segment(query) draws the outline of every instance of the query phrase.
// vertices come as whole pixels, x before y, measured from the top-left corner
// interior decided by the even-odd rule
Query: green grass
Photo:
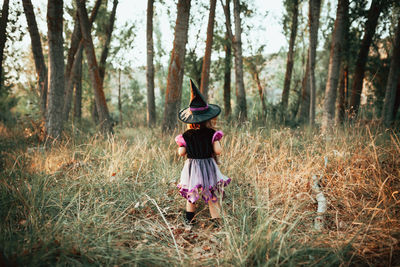
[[[286,266],[394,265],[399,264],[400,212],[399,206],[400,148],[399,135],[359,125],[346,129],[339,129],[329,137],[308,129],[251,127],[247,129],[222,125],[224,154],[220,158],[222,172],[233,179],[227,188],[223,204],[223,226],[217,230],[210,228],[208,207],[202,203],[198,205],[197,224],[192,230],[184,227],[182,218],[185,201],[179,195],[176,187],[184,160],[178,157],[172,136],[162,136],[160,129],[134,128],[117,129],[115,136],[108,138],[79,132],[59,143],[44,147],[29,136],[3,129],[1,138],[0,207],[0,245],[4,263],[22,265],[100,265],[159,266],[163,265]],[[313,174],[322,176],[320,184],[328,202],[324,229],[320,232],[313,228],[317,207],[311,186]]]

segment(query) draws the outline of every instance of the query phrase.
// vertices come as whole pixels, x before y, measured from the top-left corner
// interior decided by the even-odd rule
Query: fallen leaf
[[[203,250],[208,251],[212,250],[211,249],[211,247],[207,245],[205,245],[204,247],[203,245]]]

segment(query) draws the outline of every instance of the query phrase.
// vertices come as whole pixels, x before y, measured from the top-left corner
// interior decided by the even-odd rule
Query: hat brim
[[[199,123],[204,122],[213,118],[219,115],[221,111],[221,108],[217,105],[212,104],[208,104],[208,109],[200,113],[196,111],[196,114],[193,114],[189,107],[184,109],[180,110],[178,116],[179,120],[185,123],[191,124],[194,123]]]

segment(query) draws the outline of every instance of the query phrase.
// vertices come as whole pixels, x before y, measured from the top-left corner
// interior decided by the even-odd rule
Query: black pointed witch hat
[[[182,122],[190,124],[195,123],[199,123],[204,122],[213,118],[219,115],[222,109],[217,105],[213,104],[208,104],[192,80],[190,78],[191,98],[190,103],[188,107],[179,111],[178,117]]]

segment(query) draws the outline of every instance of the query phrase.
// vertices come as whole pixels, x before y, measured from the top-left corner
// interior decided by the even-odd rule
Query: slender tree
[[[95,54],[92,38],[90,32],[90,26],[85,4],[85,0],[76,0],[78,10],[78,14],[80,22],[82,35],[83,37],[86,57],[88,64],[91,79],[94,90],[95,99],[97,111],[99,115],[99,117],[102,133],[112,133],[112,122],[110,118],[106,101],[103,89],[102,80],[100,76],[99,70]]]
[[[310,32],[309,39],[310,37],[309,54],[310,66],[309,73],[310,99],[310,119],[309,121],[312,126],[315,122],[315,115],[316,95],[315,72],[316,50],[318,40],[318,36],[319,20],[320,14],[321,0],[310,0],[309,7],[309,28]]]
[[[223,93],[224,101],[224,113],[225,119],[229,117],[231,113],[231,76],[232,48],[231,49],[232,44],[230,39],[229,36],[229,28],[227,25],[231,25],[230,14],[230,0],[226,0],[225,4],[226,10],[226,15],[225,17],[226,21],[225,26],[226,26],[225,41],[224,48],[225,52],[224,65],[224,89]]]
[[[165,132],[172,131],[176,126],[178,109],[180,108],[182,89],[182,85],[184,69],[184,61],[186,49],[186,45],[188,38],[188,26],[190,11],[190,0],[179,0],[177,6],[177,17],[176,21],[173,48],[171,55],[171,60],[169,66],[165,99],[165,107],[162,127],[162,131]]]
[[[304,76],[302,81],[301,94],[300,103],[299,101],[300,106],[299,110],[298,115],[299,122],[307,122],[309,119],[310,115],[310,86],[309,79],[310,65],[309,52],[308,52],[306,61],[305,65]]]
[[[118,3],[118,0],[114,0],[113,3],[113,7],[110,16],[108,24],[106,27],[106,36],[105,41],[99,62],[99,73],[103,83],[105,75],[106,61],[108,56],[109,48],[112,36],[112,34],[114,27],[116,12],[117,7]]]
[[[343,123],[347,110],[348,88],[349,73],[348,60],[349,59],[345,58],[342,63],[340,72],[340,76],[338,90],[337,111],[336,119],[336,123],[339,124]],[[344,43],[344,47],[348,47],[346,40]],[[346,50],[343,50],[344,54],[348,54]]]
[[[247,118],[247,113],[246,94],[244,85],[243,70],[242,46],[241,35],[242,31],[241,27],[240,8],[240,0],[233,0],[234,6],[235,35],[234,41],[234,45],[237,49],[234,49],[235,57],[235,68],[236,78],[237,98],[238,114],[239,122],[244,122]]]
[[[148,0],[147,13],[147,22],[146,26],[147,42],[147,68],[146,72],[147,84],[147,123],[149,127],[153,127],[156,123],[156,109],[155,105],[154,82],[154,64],[153,60],[154,56],[153,28],[154,0]]]
[[[237,106],[237,113],[239,122],[244,122],[247,118],[247,113],[246,94],[244,85],[243,72],[243,59],[242,54],[241,29],[240,6],[240,0],[233,0],[234,6],[234,16],[235,32],[234,36],[230,24],[226,23],[226,26],[228,30],[229,36],[232,42],[233,46],[235,61],[235,75]],[[224,6],[224,12],[226,17],[226,22],[231,21],[228,18],[229,14],[227,10],[228,6]]]
[[[78,10],[75,17],[75,23],[73,31],[71,37],[70,47],[68,51],[66,68],[65,73],[65,84],[66,88],[65,91],[64,112],[64,118],[67,122],[69,115],[70,111],[74,85],[75,85],[74,81],[79,75],[78,73],[80,65],[82,61],[83,42],[80,21],[79,23]],[[96,0],[95,4],[93,8],[89,20],[89,24],[91,30],[92,25],[98,13],[102,0]],[[77,58],[79,54],[80,54],[80,58]]]
[[[118,69],[118,103],[119,119],[119,124],[122,125],[123,123],[122,113],[122,109],[121,92],[121,69]]]
[[[365,25],[364,35],[358,55],[356,63],[352,85],[352,93],[350,101],[350,112],[352,116],[357,115],[359,107],[362,90],[365,71],[365,66],[367,61],[369,49],[378,23],[378,19],[381,12],[384,6],[384,2],[387,0],[372,0],[370,8],[368,14],[367,21]]]
[[[76,74],[74,71],[73,78],[73,83],[75,88],[74,101],[74,118],[78,120],[80,120],[82,116],[82,67],[83,53],[83,49],[78,49],[77,53],[76,58],[73,63],[78,65],[76,67],[77,69]]]
[[[282,94],[282,114],[286,114],[286,108],[287,110],[290,88],[291,80],[292,76],[294,51],[295,42],[297,34],[299,4],[299,0],[293,0],[289,1],[289,5],[292,16],[289,45],[289,50],[287,55],[286,68],[284,83],[284,86]]]
[[[225,118],[228,118],[231,114],[231,65],[232,57],[231,44],[230,40],[229,40],[226,35],[224,49],[225,50],[224,67],[224,83],[223,87],[224,89],[223,93],[224,103],[224,114]]]
[[[397,113],[400,106],[400,76],[399,76],[397,84],[397,87],[395,101],[393,111],[393,118],[395,121]]]
[[[262,119],[265,119],[265,116],[267,111],[264,92],[264,89],[261,84],[261,79],[260,81],[259,75],[262,71],[265,66],[266,59],[262,56],[261,49],[255,56],[244,58],[244,63],[252,77],[254,81],[257,85],[259,95],[262,109]]]
[[[2,15],[0,19],[0,90],[2,90],[4,84],[3,75],[3,69],[2,65],[3,61],[5,44],[7,39],[6,30],[8,21],[9,7],[9,0],[4,0],[3,2],[2,11]]]
[[[203,60],[201,76],[201,81],[200,90],[207,101],[208,98],[209,82],[211,59],[211,54],[213,42],[214,28],[215,14],[216,4],[217,0],[210,0],[210,7],[208,23],[207,30],[206,46],[205,50],[205,54]]]
[[[48,88],[49,95],[46,122],[46,128],[48,136],[52,138],[57,138],[60,136],[63,129],[63,112],[61,107],[63,106],[64,86],[64,58],[63,51],[64,53],[63,44],[63,0],[54,0],[48,2],[47,11],[48,38],[49,54],[49,90]]]
[[[349,48],[349,28],[350,24],[349,11],[348,9],[346,14],[343,18],[344,29],[344,33],[342,48],[342,63],[340,68],[338,92],[337,107],[336,123],[340,125],[343,121],[348,107],[347,102],[348,104],[348,91],[349,85],[348,87],[349,73],[349,59],[350,55]]]
[[[31,0],[22,0],[25,15],[27,20],[28,28],[29,33],[31,38],[31,44],[35,65],[38,82],[38,88],[41,100],[41,107],[42,115],[44,116],[46,115],[47,95],[48,84],[47,81],[47,69],[44,58],[42,49],[42,45],[40,36],[37,25],[33,7]]]
[[[399,80],[400,68],[400,17],[399,17],[396,31],[395,38],[392,48],[392,54],[390,68],[387,82],[384,102],[382,116],[383,114],[383,122],[385,126],[389,127],[393,123],[394,117],[393,118],[396,97],[396,93],[397,85]]]
[[[337,89],[339,79],[340,63],[341,65],[342,45],[344,40],[345,26],[346,19],[345,18],[348,14],[349,0],[339,0],[338,2],[336,18],[333,33],[330,54],[330,58],[328,70],[328,74],[325,92],[325,97],[323,109],[322,128],[323,132],[327,130],[333,126],[335,117],[335,108]]]

